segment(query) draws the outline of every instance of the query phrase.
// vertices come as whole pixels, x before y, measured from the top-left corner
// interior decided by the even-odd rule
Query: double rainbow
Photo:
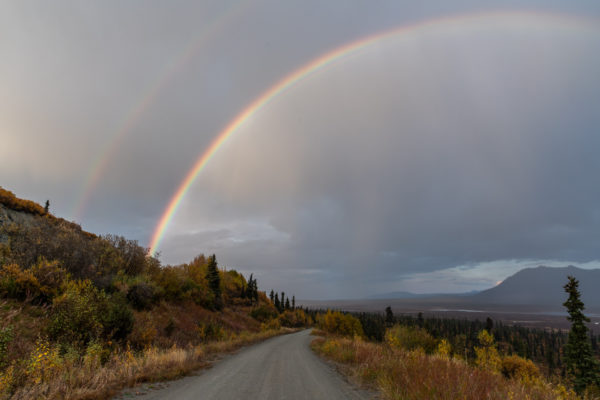
[[[110,164],[110,161],[118,151],[123,140],[131,133],[158,98],[160,94],[179,73],[181,73],[198,52],[211,38],[228,25],[233,20],[242,14],[250,4],[250,0],[244,0],[233,3],[222,11],[218,16],[200,30],[198,34],[189,43],[180,54],[166,69],[159,79],[144,91],[140,101],[134,104],[105,145],[97,154],[90,165],[88,172],[71,212],[71,219],[76,220],[81,219],[94,191]]]
[[[171,198],[158,223],[153,233],[149,247],[149,255],[155,254],[164,236],[166,230],[182,201],[194,181],[220,147],[254,115],[287,90],[332,64],[340,61],[368,46],[391,37],[441,25],[448,27],[456,26],[476,20],[494,18],[508,24],[516,21],[538,19],[569,27],[591,26],[597,29],[597,21],[591,21],[580,17],[519,11],[520,12],[503,12],[483,13],[439,18],[389,30],[366,37],[339,47],[313,60],[285,77],[272,86],[253,101],[226,126],[216,137],[209,146],[199,157],[187,174]]]

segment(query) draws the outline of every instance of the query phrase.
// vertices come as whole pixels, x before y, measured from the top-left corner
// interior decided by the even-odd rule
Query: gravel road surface
[[[197,400],[201,399],[230,400],[246,399],[289,400],[345,400],[374,398],[372,394],[358,389],[348,383],[330,366],[313,353],[309,345],[314,336],[310,336],[310,330],[305,330],[300,332],[276,337],[256,345],[251,346],[218,362],[209,369],[200,371],[198,375],[187,377],[177,381],[170,382],[166,388],[157,390],[150,390],[140,399]],[[118,398],[127,398],[123,394]]]

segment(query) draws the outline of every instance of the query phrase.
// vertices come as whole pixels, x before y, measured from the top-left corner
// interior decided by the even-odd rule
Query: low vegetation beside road
[[[53,216],[46,207],[18,198],[11,192],[0,188],[0,349],[0,399],[104,399],[119,389],[143,382],[175,378],[203,366],[216,355],[310,324],[310,318],[281,292],[276,303],[258,289],[257,280],[251,275],[247,278],[234,270],[219,267],[215,256],[199,255],[190,262],[178,265],[163,265],[135,241],[114,235],[98,236],[84,231],[76,224]]]
[[[387,318],[388,325],[380,341],[367,337],[358,318],[348,313],[330,311],[317,317],[317,337],[312,343],[313,350],[322,356],[337,363],[341,371],[357,383],[380,391],[386,399],[428,400],[433,399],[540,399],[598,399],[593,385],[582,391],[579,395],[572,389],[574,380],[557,376],[545,376],[532,361],[514,354],[504,354],[499,351],[492,334],[483,328],[477,335],[477,345],[473,347],[474,358],[466,358],[454,352],[451,344],[445,339],[435,338],[424,328],[396,323],[394,318]]]

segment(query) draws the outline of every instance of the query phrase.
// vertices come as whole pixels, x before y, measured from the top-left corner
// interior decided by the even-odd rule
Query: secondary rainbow
[[[94,190],[110,164],[110,161],[120,148],[121,143],[134,129],[147,111],[154,103],[173,78],[183,71],[185,67],[208,40],[223,28],[232,20],[243,13],[250,4],[249,0],[234,2],[210,23],[205,26],[183,50],[179,56],[167,67],[161,77],[145,90],[141,99],[131,108],[110,138],[106,145],[99,151],[90,165],[88,172],[71,213],[71,219],[79,221],[82,217]]]
[[[226,126],[216,137],[207,149],[200,156],[189,171],[170,200],[154,230],[149,247],[149,255],[155,255],[167,228],[182,201],[195,179],[218,150],[227,140],[234,133],[251,117],[262,109],[270,102],[295,85],[331,64],[358,52],[365,47],[390,37],[441,24],[460,24],[482,18],[507,18],[507,23],[516,18],[543,18],[569,25],[579,26],[583,23],[589,24],[590,20],[579,17],[525,11],[507,12],[491,12],[438,18],[396,28],[375,34],[352,42],[337,48],[313,60],[285,77],[272,86],[253,101]]]

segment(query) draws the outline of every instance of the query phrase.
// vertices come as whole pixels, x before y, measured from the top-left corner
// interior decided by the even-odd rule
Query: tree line
[[[540,329],[504,324],[489,317],[484,320],[473,320],[424,316],[421,312],[416,315],[394,315],[390,306],[380,313],[366,312],[348,312],[342,313],[323,310],[307,310],[309,314],[331,333],[341,333],[343,329],[336,327],[350,324],[348,322],[336,324],[330,321],[344,321],[343,315],[360,322],[361,335],[374,342],[389,341],[390,335],[401,341],[403,346],[409,349],[414,346],[423,348],[427,352],[432,352],[441,345],[445,353],[475,363],[488,357],[485,352],[493,349],[503,355],[505,360],[512,360],[510,356],[516,356],[533,361],[544,370],[547,376],[570,381],[577,393],[600,391],[600,376],[598,335],[594,335],[584,323],[591,321],[583,314],[584,307],[578,288],[578,281],[573,277],[568,277],[568,282],[564,287],[569,297],[564,304],[569,315],[568,320],[572,323],[571,330],[567,332],[556,329]]]

